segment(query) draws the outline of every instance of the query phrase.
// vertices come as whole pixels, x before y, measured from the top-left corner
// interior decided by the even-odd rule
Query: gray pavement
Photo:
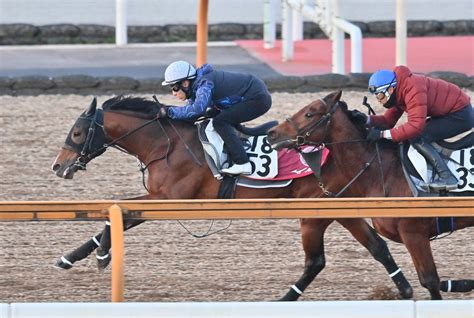
[[[36,46],[10,46],[0,47],[0,77],[16,77],[34,75],[40,75],[54,77],[78,74],[98,77],[111,76],[124,76],[137,79],[162,77],[166,66],[173,61],[181,59],[194,63],[196,59],[196,48],[194,43],[179,43],[175,44],[132,44],[121,48],[114,45],[58,45]],[[215,67],[231,71],[252,73],[262,78],[268,78],[280,75],[266,64],[251,56],[243,49],[230,42],[217,42],[209,44],[208,51],[208,59]]]

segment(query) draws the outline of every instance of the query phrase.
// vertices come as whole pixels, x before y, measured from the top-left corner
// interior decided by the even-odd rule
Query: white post
[[[289,61],[293,59],[294,52],[292,34],[292,29],[291,31],[292,23],[292,9],[290,5],[284,0],[282,2],[282,61]]]
[[[116,0],[116,23],[115,27],[116,45],[126,45],[127,43],[127,0]]]
[[[275,7],[278,0],[264,0],[264,26],[263,24],[264,30],[264,49],[270,49],[275,47],[276,33],[276,26]]]
[[[292,20],[293,18],[292,24],[293,22],[293,32],[292,30],[293,41],[299,41],[303,40],[303,31],[304,33],[303,26],[303,17],[301,12],[293,9]]]
[[[339,27],[334,26],[334,19],[339,16],[338,0],[330,0],[326,2],[326,12],[330,17],[329,24],[333,24],[331,36],[332,42],[332,73],[345,74],[345,55],[344,38],[344,34]]]
[[[407,47],[406,45],[407,41],[407,25],[405,7],[405,0],[396,0],[396,65],[407,65],[407,51],[406,53]]]
[[[345,74],[345,63],[344,40],[344,33],[338,28],[333,28],[332,35],[332,73]]]
[[[337,17],[334,17],[333,20],[334,28],[334,32],[342,30],[350,35],[351,42],[351,73],[362,73],[362,33],[359,27],[356,26],[351,23]],[[342,50],[345,51],[344,42],[344,35],[343,33],[342,42]],[[342,61],[342,70],[345,69],[344,65],[346,61]],[[344,55],[344,51],[342,54]]]

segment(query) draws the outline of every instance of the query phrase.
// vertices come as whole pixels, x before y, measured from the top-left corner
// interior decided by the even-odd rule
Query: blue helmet
[[[379,70],[371,75],[368,85],[368,89],[370,93],[375,94],[381,93],[386,91],[389,87],[396,87],[397,81],[395,72],[388,70]]]

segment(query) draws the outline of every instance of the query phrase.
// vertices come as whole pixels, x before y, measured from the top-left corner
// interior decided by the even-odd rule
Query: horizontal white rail
[[[145,303],[22,303],[0,304],[0,318],[29,318],[46,317],[50,318],[77,317],[100,318],[125,317],[144,318],[153,317],[182,318],[202,318],[217,317],[222,318],[261,317],[284,318],[296,317],[301,318],[311,317],[352,318],[431,318],[442,317],[473,318],[474,300],[418,301],[404,300],[406,301],[320,301],[298,302],[207,302]]]

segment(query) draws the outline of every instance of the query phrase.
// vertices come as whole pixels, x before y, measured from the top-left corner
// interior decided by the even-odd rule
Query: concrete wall
[[[21,23],[39,25],[65,23],[78,24],[92,24],[115,25],[115,0],[0,0],[0,24]],[[195,24],[199,0],[128,0],[128,25],[155,25],[178,24]],[[408,20],[468,20],[473,18],[473,10],[474,2],[470,0],[405,0]],[[209,0],[209,24],[229,22],[242,23],[261,23],[263,19],[263,0]],[[339,0],[341,16],[352,21],[366,21],[395,20],[395,6],[396,0]],[[278,6],[278,16],[280,16],[280,6]],[[279,0],[274,0],[279,4]]]
[[[0,304],[0,318],[33,318],[40,317],[57,318],[68,317],[72,318],[79,317],[97,318],[128,317],[143,318],[148,317],[201,318],[214,317],[225,318],[258,317],[288,318],[292,317],[307,318],[311,317],[354,318],[435,318],[442,317],[465,318],[473,318],[474,300],[428,301],[416,301],[406,300],[404,301],[325,301],[291,302],[210,302],[192,303],[188,302],[170,303],[26,303]]]

